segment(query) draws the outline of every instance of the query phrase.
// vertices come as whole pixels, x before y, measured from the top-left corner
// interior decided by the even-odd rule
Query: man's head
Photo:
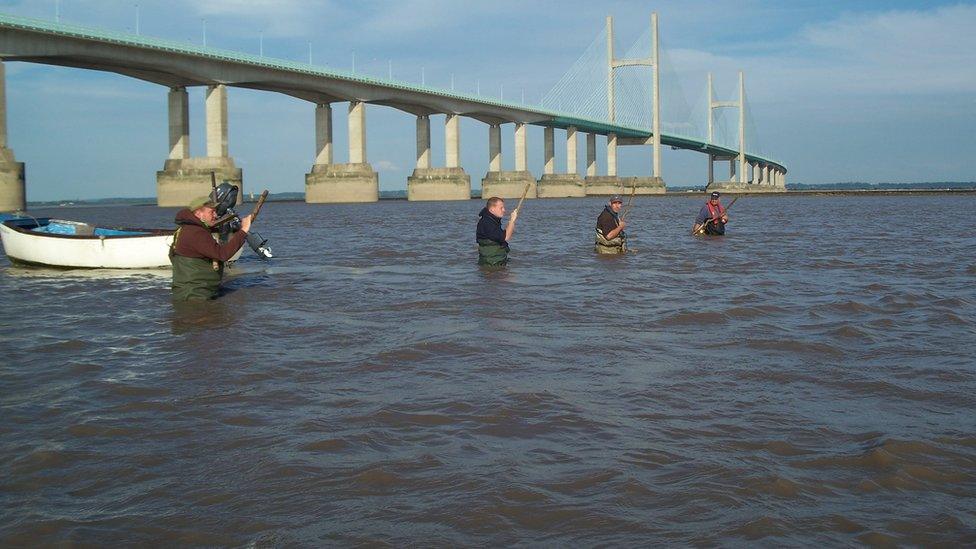
[[[610,198],[609,203],[611,208],[615,213],[619,213],[622,207],[623,203],[622,199],[619,195],[615,195]]]
[[[710,202],[716,204],[719,202],[720,194],[718,191],[713,191],[710,195]]]
[[[196,198],[189,203],[188,209],[201,221],[209,225],[213,224],[216,220],[216,212],[215,205],[208,196],[202,196]]]
[[[504,199],[497,197],[492,197],[487,200],[486,207],[491,214],[495,216],[500,218],[504,216],[505,212],[505,208]]]

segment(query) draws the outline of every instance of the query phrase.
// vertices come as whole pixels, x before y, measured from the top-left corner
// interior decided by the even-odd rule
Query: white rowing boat
[[[58,219],[4,216],[5,220],[0,223],[0,240],[9,259],[14,263],[62,268],[150,269],[171,266],[168,254],[175,230],[114,228],[97,227],[86,223]],[[239,249],[231,261],[236,260],[241,253]]]

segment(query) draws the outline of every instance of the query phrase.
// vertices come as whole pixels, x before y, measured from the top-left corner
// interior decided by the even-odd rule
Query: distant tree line
[[[913,183],[878,183],[856,182],[847,182],[820,184],[788,183],[786,186],[788,190],[880,190],[931,189],[935,190],[944,189],[976,189],[976,182],[935,182]]]
[[[968,182],[935,182],[913,183],[883,183],[847,182],[820,184],[790,183],[786,185],[787,190],[809,191],[852,190],[946,190],[976,190],[976,181]],[[79,205],[155,205],[156,197],[136,198],[69,199],[49,201],[30,201],[29,206],[36,207],[70,206]],[[300,201],[306,197],[303,192],[269,193],[268,201]],[[380,199],[406,199],[406,190],[395,190],[391,191],[379,191]],[[704,186],[688,187],[679,187],[675,186],[668,189],[678,192],[704,191]],[[480,189],[472,189],[472,198],[480,197]],[[250,194],[244,196],[245,203],[252,201]]]

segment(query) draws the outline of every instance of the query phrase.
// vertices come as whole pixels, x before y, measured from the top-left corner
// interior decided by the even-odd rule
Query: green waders
[[[595,251],[600,254],[623,254],[627,252],[626,240],[625,236],[619,235],[612,239],[606,239],[598,229],[596,233]]]
[[[201,300],[213,299],[217,297],[224,267],[223,262],[199,258],[192,258],[178,255],[174,252],[182,227],[175,232],[169,255],[173,270],[172,283],[172,299],[178,301]]]
[[[479,253],[479,265],[497,266],[506,264],[508,260],[508,250],[500,244],[492,240],[486,239],[478,239]]]
[[[173,269],[172,290],[172,298],[177,301],[200,300],[212,299],[217,296],[223,272],[223,263],[218,263],[218,270],[213,269],[214,262],[208,259],[192,258],[181,256],[175,254],[170,257]]]

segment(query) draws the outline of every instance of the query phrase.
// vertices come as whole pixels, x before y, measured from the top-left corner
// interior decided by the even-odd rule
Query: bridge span
[[[518,197],[528,183],[531,196],[540,198],[612,194],[633,187],[638,194],[664,193],[666,187],[660,175],[660,150],[662,146],[698,151],[708,156],[708,186],[736,192],[785,191],[785,165],[744,150],[743,85],[741,72],[739,104],[709,100],[709,119],[713,109],[738,106],[740,113],[740,145],[738,150],[704,140],[658,132],[659,109],[656,13],[652,18],[654,45],[651,59],[615,59],[610,52],[607,64],[611,84],[613,71],[625,65],[644,64],[654,67],[653,128],[640,128],[614,123],[613,84],[608,91],[608,117],[602,121],[562,112],[316,66],[176,42],[0,14],[0,212],[25,208],[24,164],[17,162],[7,143],[4,61],[17,61],[112,72],[168,87],[169,150],[162,169],[157,172],[157,204],[174,207],[209,191],[211,171],[219,178],[242,184],[244,176],[228,152],[227,87],[240,87],[285,94],[314,103],[316,156],[306,179],[306,202],[365,202],[378,200],[378,175],[367,161],[366,104],[389,106],[416,116],[417,166],[407,182],[408,200],[453,200],[470,198],[470,177],[460,165],[460,116],[476,119],[489,126],[489,171],[482,180],[483,196]],[[189,157],[189,112],[187,87],[206,86],[206,157]],[[649,144],[653,149],[653,175],[646,177],[617,177],[616,146]],[[334,162],[332,138],[333,103],[348,103],[348,163]],[[544,126],[544,173],[537,181],[527,167],[526,125]],[[445,114],[445,157],[443,167],[433,167],[430,151],[430,115]],[[514,123],[515,171],[502,171],[500,127]],[[564,171],[555,170],[555,129],[565,130],[567,161]],[[596,135],[607,137],[605,175],[597,174]],[[586,177],[577,172],[578,133],[586,134]],[[730,180],[715,182],[712,167],[716,159],[729,161]],[[612,19],[607,20],[608,30],[612,39]]]

